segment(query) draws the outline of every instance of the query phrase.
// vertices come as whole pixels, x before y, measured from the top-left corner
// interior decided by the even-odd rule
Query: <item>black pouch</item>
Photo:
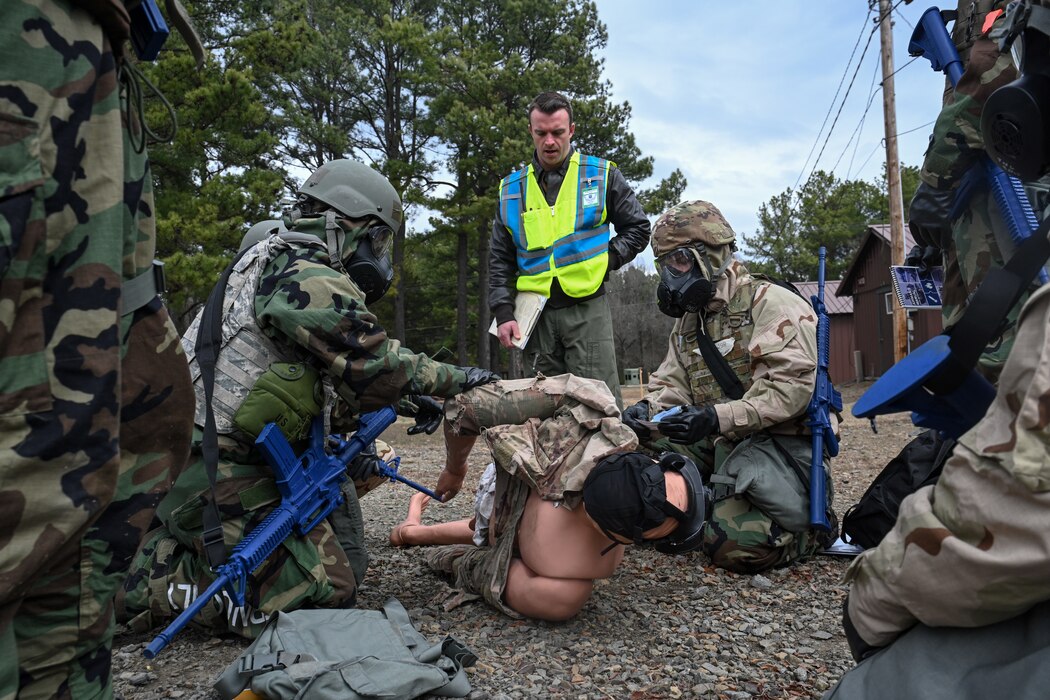
[[[927,485],[935,483],[939,477],[944,463],[950,455],[955,445],[955,440],[941,438],[936,431],[927,430],[908,443],[897,456],[893,458],[875,478],[858,502],[849,508],[842,519],[841,537],[845,542],[858,545],[866,549],[876,546],[890,530],[896,521],[901,502],[906,496]]]

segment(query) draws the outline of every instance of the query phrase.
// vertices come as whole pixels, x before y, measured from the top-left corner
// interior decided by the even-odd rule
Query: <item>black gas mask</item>
[[[699,313],[715,295],[715,283],[727,267],[732,258],[731,254],[727,256],[726,261],[717,271],[713,270],[703,244],[699,242],[695,247],[689,246],[677,248],[657,258],[656,262],[660,275],[660,282],[657,289],[658,307],[663,314],[679,319],[687,313]],[[701,258],[706,267],[707,275],[702,274],[699,264]]]
[[[366,305],[371,305],[383,297],[391,285],[393,272],[390,260],[393,232],[388,226],[379,225],[369,228],[359,241],[357,248],[345,266],[346,273],[357,286],[364,292]]]
[[[680,554],[696,550],[702,545],[704,524],[711,511],[711,493],[704,485],[699,471],[692,461],[677,453],[666,452],[658,462],[638,451],[607,456],[588,475],[583,488],[584,506],[589,516],[615,544],[614,534],[629,540],[637,545],[651,545],[661,553]],[[680,473],[686,483],[689,501],[684,512],[667,501],[664,474],[667,470]],[[654,540],[644,540],[643,533],[662,524],[668,516],[678,520],[679,526],[666,537]]]
[[[1028,0],[1013,3],[1008,7],[1000,47],[1001,51],[1010,51],[1020,75],[1016,80],[996,90],[988,99],[982,112],[981,127],[986,150],[993,161],[1009,174],[1025,181],[1036,180],[1050,169],[1050,9],[1034,5]]]

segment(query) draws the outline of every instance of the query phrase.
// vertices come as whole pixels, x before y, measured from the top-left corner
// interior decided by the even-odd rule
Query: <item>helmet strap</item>
[[[729,251],[724,260],[717,270],[713,270],[710,260],[710,256],[707,251],[706,247],[703,243],[699,243],[698,246],[701,258],[705,263],[711,284],[716,284],[718,280],[727,269],[733,260],[733,255],[732,250]]]
[[[345,233],[336,220],[337,212],[333,209],[329,209],[325,212],[326,224],[325,222],[326,243],[330,260],[330,267],[338,271],[343,272],[344,268],[341,256],[342,245],[345,239]]]
[[[696,244],[700,259],[706,267],[708,278],[713,282],[715,278],[706,247],[703,243],[698,241]]]

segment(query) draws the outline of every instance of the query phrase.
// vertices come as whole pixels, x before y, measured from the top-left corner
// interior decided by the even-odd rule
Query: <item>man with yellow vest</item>
[[[536,97],[528,107],[529,131],[536,148],[531,164],[501,180],[499,205],[493,224],[490,259],[489,305],[496,319],[499,341],[509,349],[522,334],[514,314],[516,292],[534,292],[548,298],[539,320],[523,350],[526,372],[552,376],[567,373],[605,381],[621,406],[611,315],[603,284],[609,273],[630,262],[649,242],[650,224],[635,195],[614,162],[576,152],[571,142],[575,129],[569,100],[557,92],[545,92]]]

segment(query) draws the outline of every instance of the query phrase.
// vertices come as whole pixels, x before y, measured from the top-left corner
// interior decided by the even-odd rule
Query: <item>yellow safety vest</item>
[[[574,152],[570,160],[554,206],[548,205],[531,165],[504,178],[500,185],[500,206],[501,216],[516,245],[518,273],[517,290],[536,292],[549,297],[552,278],[557,277],[562,290],[571,297],[585,297],[598,290],[607,272],[610,231],[607,221],[606,196],[609,168],[615,165],[607,160]]]

